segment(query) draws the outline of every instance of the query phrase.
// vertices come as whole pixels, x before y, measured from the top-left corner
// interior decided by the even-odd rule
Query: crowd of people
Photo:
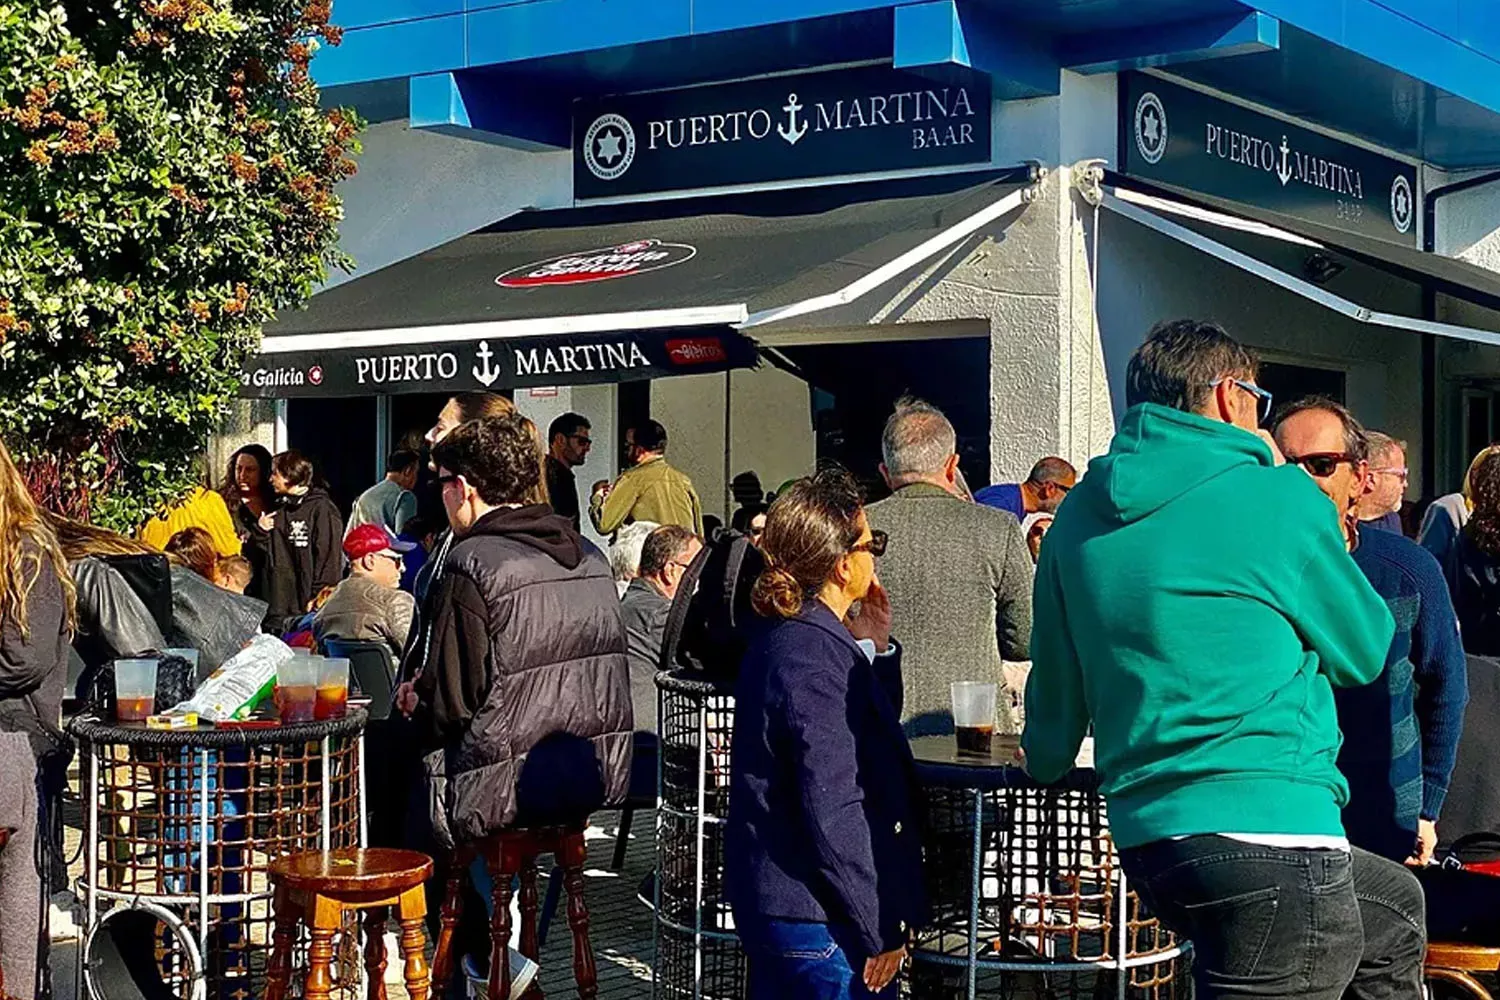
[[[649,419],[627,429],[625,471],[580,493],[576,473],[592,451],[591,421],[569,412],[541,432],[502,396],[467,392],[448,399],[419,449],[401,448],[344,517],[304,454],[247,445],[231,455],[219,490],[200,487],[126,537],[40,511],[0,446],[0,732],[25,740],[31,767],[0,778],[0,827],[36,839],[66,780],[67,742],[57,729],[71,660],[85,706],[112,659],[190,644],[212,670],[261,629],[313,647],[334,640],[379,643],[397,666],[389,727],[371,751],[372,841],[434,854],[517,825],[581,823],[597,808],[655,794],[658,672],[673,603],[697,592],[706,551],[746,538],[762,562],[737,680],[724,882],[759,998],[891,996],[913,934],[928,916],[910,738],[953,731],[949,684],[989,678],[1008,690],[996,728],[1021,735],[1022,765],[1044,784],[1071,771],[1089,734],[1121,864],[1155,915],[1194,944],[1193,977],[1204,996],[1417,996],[1426,937],[1500,941],[1500,915],[1484,877],[1433,863],[1454,839],[1441,817],[1460,762],[1474,655],[1500,655],[1500,447],[1477,456],[1459,494],[1435,501],[1410,540],[1405,446],[1329,398],[1304,398],[1274,410],[1252,354],[1216,325],[1182,320],[1155,328],[1128,364],[1126,408],[1110,450],[1080,473],[1060,456],[1041,457],[1025,480],[968,491],[949,419],[922,400],[899,400],[882,433],[880,471],[890,496],[868,505],[851,475],[830,467],[766,493],[753,472],[736,477],[730,531],[709,528],[691,480],[667,462],[667,429]],[[476,868],[457,941],[466,974],[486,978],[488,878]],[[0,954],[11,986],[17,910],[0,905]],[[8,782],[39,783],[45,792],[27,813]],[[534,962],[511,954],[513,986],[535,976]],[[582,537],[583,518],[611,542],[606,553]]]

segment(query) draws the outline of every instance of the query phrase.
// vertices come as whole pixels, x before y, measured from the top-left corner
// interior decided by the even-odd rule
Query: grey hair
[[[638,576],[642,551],[646,538],[661,525],[648,521],[636,521],[619,529],[609,549],[609,561],[613,577],[617,583],[626,583]]]
[[[1365,434],[1369,447],[1369,455],[1372,462],[1393,449],[1398,449],[1404,454],[1408,449],[1407,442],[1393,437],[1380,431],[1366,430]]]
[[[882,439],[882,456],[888,475],[895,479],[939,474],[948,460],[956,451],[956,433],[951,423],[937,407],[919,399],[905,397],[897,402],[895,411],[885,424]]]

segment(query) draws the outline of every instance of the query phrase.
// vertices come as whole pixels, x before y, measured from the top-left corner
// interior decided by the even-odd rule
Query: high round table
[[[1167,998],[1186,988],[1185,965],[1180,961],[1189,949],[1143,910],[1137,895],[1129,890],[1109,834],[1105,809],[1093,768],[1076,768],[1055,786],[1041,787],[1017,764],[1017,738],[996,736],[989,756],[959,753],[954,736],[915,737],[911,742],[918,782],[925,790],[924,861],[933,919],[916,937],[912,953],[912,996],[918,998],[1025,994],[1023,979],[1050,998],[1068,995]]]

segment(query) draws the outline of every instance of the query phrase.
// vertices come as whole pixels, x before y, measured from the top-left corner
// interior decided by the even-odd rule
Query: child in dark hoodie
[[[268,564],[266,596],[269,605],[266,623],[279,631],[287,621],[303,615],[320,592],[337,585],[343,576],[342,552],[343,522],[338,509],[324,488],[313,483],[313,463],[297,450],[288,450],[273,458],[271,480],[279,499],[276,509],[260,516],[260,528],[268,533]]]

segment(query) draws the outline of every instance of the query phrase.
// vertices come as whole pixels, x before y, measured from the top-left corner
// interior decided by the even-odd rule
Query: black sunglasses
[[[445,475],[440,475],[436,478],[436,482],[441,486],[445,485],[451,482],[456,482],[460,480],[462,474],[449,474]]]
[[[1347,462],[1352,465],[1355,461],[1355,457],[1348,453],[1316,453],[1302,456],[1286,456],[1286,461],[1290,464],[1299,466],[1316,478],[1326,478],[1332,475],[1339,465]]]
[[[885,531],[873,530],[870,538],[867,542],[859,543],[851,548],[850,552],[868,552],[876,558],[882,557],[886,552],[889,540],[889,535]]]

